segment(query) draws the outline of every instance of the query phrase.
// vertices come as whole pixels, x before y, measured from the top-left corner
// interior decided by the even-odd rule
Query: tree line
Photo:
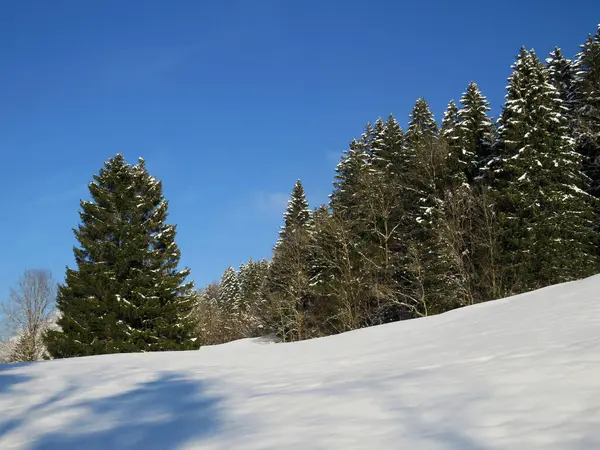
[[[439,125],[424,98],[417,99],[404,132],[393,115],[367,123],[360,137],[351,141],[336,169],[334,187],[329,203],[310,210],[300,179],[293,188],[280,235],[270,261],[250,262],[236,270],[228,268],[220,283],[211,285],[200,292],[201,340],[213,343],[270,332],[285,341],[306,339],[394,321],[431,315],[591,275],[598,272],[600,212],[600,26],[596,35],[590,35],[572,61],[556,47],[543,63],[533,50],[521,48],[511,69],[503,110],[496,121],[489,116],[490,105],[476,83],[471,82],[457,103],[450,101]]]
[[[283,341],[302,340],[400,320],[423,317],[591,275],[598,271],[600,246],[600,25],[595,35],[590,35],[572,60],[557,47],[543,63],[533,50],[520,49],[509,76],[504,108],[496,121],[489,116],[490,104],[475,82],[470,82],[458,102],[450,101],[439,125],[424,98],[417,99],[404,131],[393,115],[367,123],[360,137],[351,141],[335,171],[335,179],[329,203],[310,209],[301,180],[294,185],[271,260],[249,261],[238,268],[228,267],[220,281],[197,290],[188,278],[190,269],[179,270],[180,251],[175,241],[176,227],[166,223],[168,204],[162,193],[162,184],[147,172],[144,160],[129,165],[120,154],[108,160],[89,186],[92,201],[81,201],[80,224],[74,232],[79,244],[74,250],[76,267],[67,269],[65,278],[56,291],[56,324],[29,332],[22,326],[18,336],[40,335],[46,357],[56,358],[120,352],[183,350],[245,337],[272,335]]]

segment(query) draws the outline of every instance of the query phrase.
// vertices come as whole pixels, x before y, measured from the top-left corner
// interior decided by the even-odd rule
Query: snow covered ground
[[[270,344],[263,341],[245,340],[183,353],[113,355],[19,365],[0,365],[0,449],[270,449],[483,449],[600,449],[600,275],[580,281],[556,286],[520,296],[461,309],[440,316],[360,330],[333,337],[291,344]]]

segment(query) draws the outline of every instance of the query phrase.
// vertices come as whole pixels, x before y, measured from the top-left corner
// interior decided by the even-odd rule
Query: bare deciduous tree
[[[56,286],[49,270],[41,269],[30,269],[25,271],[19,280],[16,287],[11,289],[9,297],[2,305],[3,320],[12,337],[7,345],[8,349],[7,359],[11,362],[41,360],[45,355],[45,347],[43,341],[43,333],[52,323],[55,313],[54,305],[56,292]]]

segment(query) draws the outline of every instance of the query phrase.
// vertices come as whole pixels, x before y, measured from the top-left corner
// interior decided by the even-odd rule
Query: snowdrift
[[[244,340],[191,352],[112,355],[17,365],[0,365],[0,449],[264,449],[478,449],[600,449],[600,275],[501,300],[461,309],[435,317],[385,325],[326,338],[290,344],[274,344],[264,340]]]

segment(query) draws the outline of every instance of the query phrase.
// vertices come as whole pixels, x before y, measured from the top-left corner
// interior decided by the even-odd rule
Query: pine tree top
[[[299,178],[293,188],[290,198],[288,202],[286,211],[284,215],[284,223],[280,232],[280,241],[291,235],[298,229],[307,227],[309,224],[311,216],[311,212],[301,180]]]
[[[411,120],[410,120],[406,134],[408,142],[413,145],[418,145],[421,141],[433,138],[438,134],[438,127],[433,115],[428,104],[424,98],[419,98],[416,102],[412,112],[409,116]]]
[[[453,99],[450,101],[444,113],[444,116],[442,120],[441,135],[450,140],[456,140],[459,138],[456,134],[456,130],[458,125],[459,119],[459,110]]]

